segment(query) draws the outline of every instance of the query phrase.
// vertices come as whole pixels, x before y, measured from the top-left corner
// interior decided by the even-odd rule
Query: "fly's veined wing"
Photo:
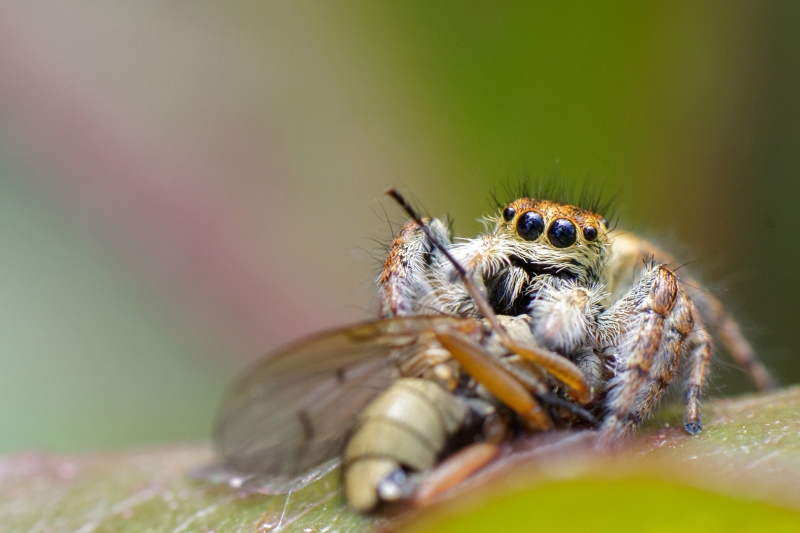
[[[368,403],[398,377],[397,362],[413,355],[420,350],[420,334],[435,328],[464,326],[468,322],[479,323],[469,319],[430,316],[384,319],[319,335],[271,355],[251,369],[233,386],[224,399],[215,431],[215,442],[227,464],[239,471],[268,476],[294,476],[340,455],[357,416]]]

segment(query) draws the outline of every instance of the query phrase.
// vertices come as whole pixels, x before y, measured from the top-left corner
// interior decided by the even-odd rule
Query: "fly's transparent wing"
[[[215,431],[215,442],[227,464],[238,471],[263,476],[296,476],[340,455],[357,416],[368,403],[398,377],[397,362],[419,353],[422,335],[438,327],[459,327],[473,320],[448,317],[409,317],[380,320],[320,335],[270,355],[246,373],[232,388],[224,399]]]

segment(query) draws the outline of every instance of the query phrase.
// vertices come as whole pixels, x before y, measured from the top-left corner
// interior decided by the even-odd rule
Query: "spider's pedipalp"
[[[563,282],[551,276],[541,276],[533,286],[536,287],[535,295],[529,307],[529,314],[533,317],[532,328],[535,337],[547,348],[564,353],[571,353],[578,347],[586,344],[587,338],[595,336],[597,317],[601,310],[600,303],[605,295],[602,286],[594,285],[587,287],[573,281]]]

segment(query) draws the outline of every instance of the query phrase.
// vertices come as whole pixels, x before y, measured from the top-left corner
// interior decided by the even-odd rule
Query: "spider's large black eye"
[[[577,238],[575,225],[567,219],[559,218],[552,222],[548,230],[548,239],[556,248],[565,248],[570,246],[576,242]]]
[[[531,241],[536,240],[541,235],[544,230],[544,218],[538,213],[533,211],[529,211],[521,214],[517,222],[517,232],[519,236],[526,240]]]
[[[508,222],[512,220],[516,214],[516,210],[512,207],[509,206],[504,209],[503,213],[503,217],[506,222]]]

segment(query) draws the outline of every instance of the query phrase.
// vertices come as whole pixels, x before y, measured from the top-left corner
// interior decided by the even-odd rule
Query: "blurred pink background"
[[[796,163],[794,145],[772,142],[796,131],[791,92],[780,93],[792,49],[777,43],[796,34],[781,9],[742,2],[731,8],[708,3],[574,6],[550,3],[491,6],[448,4],[373,5],[354,2],[119,2],[0,0],[0,427],[0,451],[34,448],[71,450],[206,438],[220,393],[235,372],[270,349],[314,331],[371,318],[379,242],[392,236],[387,219],[402,220],[381,192],[394,185],[414,195],[433,215],[453,215],[459,235],[474,235],[491,193],[523,172],[541,176],[560,166],[565,179],[591,180],[617,193],[623,224],[660,237],[666,234],[702,261],[711,281],[733,290],[733,303],[749,309],[754,323],[784,331],[788,315],[772,308],[792,305],[798,288],[758,279],[762,258],[778,248],[764,225],[786,222],[765,207],[800,196],[785,191],[792,172],[776,167],[764,172],[764,161]],[[792,264],[793,255],[776,259],[775,271]]]

